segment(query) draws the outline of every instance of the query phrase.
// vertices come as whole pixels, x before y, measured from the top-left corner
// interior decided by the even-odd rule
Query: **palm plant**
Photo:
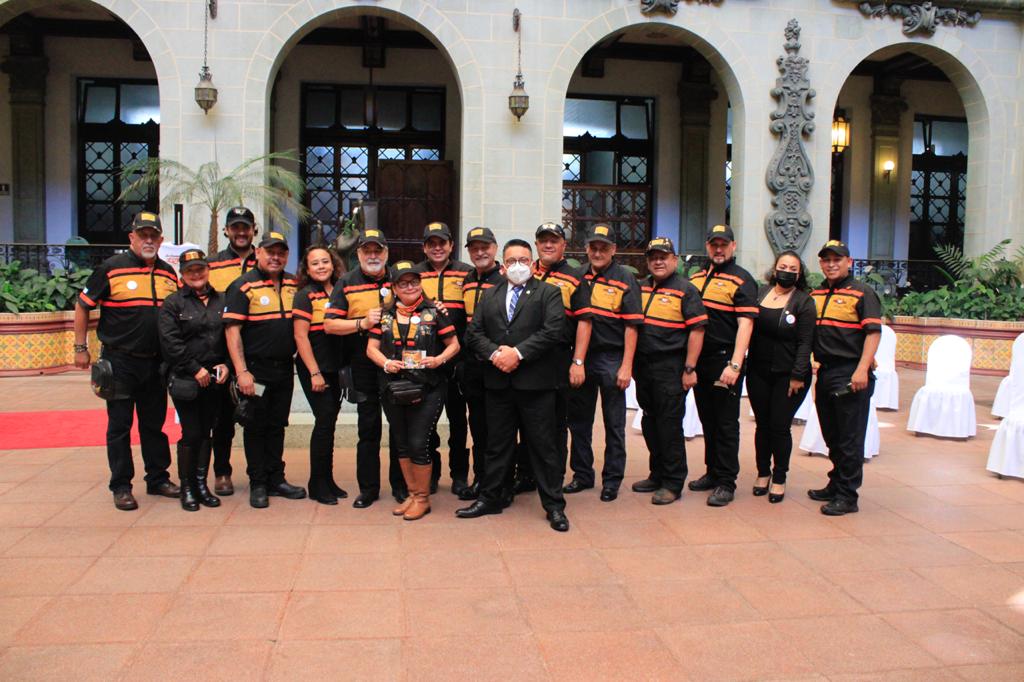
[[[276,225],[281,231],[288,232],[288,214],[295,214],[300,221],[309,217],[310,211],[300,202],[305,188],[302,179],[296,172],[275,163],[281,161],[298,162],[294,150],[266,154],[247,159],[228,173],[223,173],[217,160],[204,163],[196,171],[175,160],[163,158],[143,159],[124,166],[121,172],[123,190],[118,201],[163,189],[164,195],[162,205],[165,209],[177,203],[206,206],[210,214],[208,253],[214,254],[218,252],[219,216],[221,212],[233,206],[246,205],[253,207],[262,206],[271,225]]]

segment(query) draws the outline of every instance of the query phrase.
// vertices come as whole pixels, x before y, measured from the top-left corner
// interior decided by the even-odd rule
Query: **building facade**
[[[670,236],[687,252],[700,253],[706,227],[727,220],[737,232],[740,261],[759,272],[770,264],[773,251],[793,245],[807,257],[831,235],[848,240],[856,258],[883,261],[930,260],[934,244],[953,244],[978,253],[1007,238],[1024,241],[1024,83],[1021,0],[971,0],[903,5],[837,0],[308,0],[302,2],[266,0],[6,0],[0,7],[0,242],[60,244],[78,236],[96,244],[124,241],[125,216],[158,197],[122,197],[118,168],[133,159],[159,155],[194,168],[214,159],[227,171],[251,156],[296,149],[311,211],[327,226],[338,223],[361,197],[381,201],[382,227],[413,247],[413,226],[443,217],[462,231],[486,224],[501,238],[530,235],[539,222],[558,219],[579,230],[598,219],[615,223],[623,252],[634,252],[650,236]],[[207,114],[196,105],[194,89],[205,57],[219,96]],[[200,207],[183,206],[186,239],[205,245],[208,218]],[[530,105],[519,120],[509,109],[513,80],[520,68]],[[307,240],[308,225],[292,224],[290,234],[296,248]],[[174,221],[173,208],[162,208],[167,225]]]

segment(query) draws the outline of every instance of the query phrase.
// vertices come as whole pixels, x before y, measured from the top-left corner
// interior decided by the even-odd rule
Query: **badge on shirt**
[[[391,290],[387,287],[382,287],[379,292],[381,297],[385,298],[389,295],[390,291]]]
[[[424,312],[422,319],[423,322],[428,323],[433,321],[434,317],[433,313],[429,312]],[[413,321],[418,323],[419,319],[417,318],[413,318]]]
[[[787,323],[787,324],[791,325],[795,324],[796,319],[794,315],[791,313],[787,313],[785,319]]]
[[[259,301],[261,305],[269,305],[270,301],[269,297],[265,295],[260,297]]]
[[[410,318],[410,322],[413,324],[418,324],[422,321],[421,320],[420,316],[416,315],[414,315]]]
[[[135,280],[130,280],[126,283],[126,287],[130,290],[134,290],[133,291],[138,288],[138,284]]]
[[[670,301],[671,300],[667,297],[662,296],[662,297],[658,298],[661,303],[669,303]]]
[[[611,287],[606,287],[606,293],[607,293],[611,295],[615,293],[615,289]]]

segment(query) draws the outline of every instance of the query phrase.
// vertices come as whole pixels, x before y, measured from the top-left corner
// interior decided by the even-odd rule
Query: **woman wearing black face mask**
[[[813,344],[816,316],[815,306],[807,291],[804,263],[794,251],[785,251],[778,255],[773,268],[768,273],[768,284],[759,290],[759,310],[749,348],[747,390],[756,421],[755,446],[758,477],[753,489],[754,496],[768,495],[771,504],[783,501],[792,443],[791,424],[794,415],[807,394],[811,379],[810,355]]]

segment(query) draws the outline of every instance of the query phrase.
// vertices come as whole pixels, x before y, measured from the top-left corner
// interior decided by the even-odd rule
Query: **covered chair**
[[[689,390],[686,395],[685,412],[683,422],[684,437],[688,440],[703,435],[703,429],[697,411],[693,390]],[[635,430],[641,430],[642,426],[643,410],[638,408],[631,425]]]
[[[1001,381],[996,394],[992,409],[992,415],[1001,418],[1007,417],[1010,413],[1012,400],[1011,393],[1011,380],[1016,374],[1019,378],[1024,369],[1024,334],[1020,334],[1012,344],[1010,374]]]
[[[1001,476],[1024,477],[1024,353],[1014,352],[1010,376],[1005,379],[1009,404],[1007,414],[997,429],[990,451],[986,468]]]
[[[944,335],[933,341],[928,351],[925,385],[917,391],[913,399],[908,420],[907,429],[916,433],[955,438],[968,438],[976,435],[976,416],[973,396],[970,390],[970,370],[973,350],[965,339],[954,335]]]
[[[821,431],[818,415],[811,396],[811,391],[803,404],[810,403],[803,432],[799,442],[799,448],[811,454],[828,454],[828,449]],[[880,451],[880,431],[876,411],[876,401],[873,394],[870,404],[869,419],[864,444],[864,459],[868,460],[878,455]]]
[[[875,372],[876,380],[874,398],[876,405],[879,409],[897,410],[899,406],[899,377],[896,371],[896,333],[887,325],[882,325],[879,346],[875,357],[877,365]]]

